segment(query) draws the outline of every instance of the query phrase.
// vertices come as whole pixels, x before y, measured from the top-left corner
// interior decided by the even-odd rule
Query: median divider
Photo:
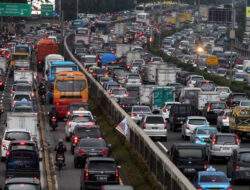
[[[159,148],[155,144],[144,132],[130,117],[109,95],[97,81],[87,72],[79,61],[75,58],[70,49],[67,42],[73,42],[73,34],[68,34],[64,39],[64,46],[65,58],[72,61],[76,63],[88,79],[89,85],[89,96],[91,96],[95,99],[98,100],[100,105],[104,105],[106,111],[110,116],[114,122],[118,124],[126,117],[129,128],[130,134],[127,140],[131,145],[137,153],[144,161],[151,173],[155,178],[164,190],[195,190],[194,186],[190,182],[179,170]]]

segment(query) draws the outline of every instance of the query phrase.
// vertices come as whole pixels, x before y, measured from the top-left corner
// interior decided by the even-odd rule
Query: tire
[[[60,163],[58,166],[58,167],[59,172],[62,168],[62,165]]]
[[[73,147],[71,147],[71,154],[74,155],[74,151],[75,152]]]
[[[69,142],[70,141],[70,137],[65,136],[66,141]]]
[[[238,184],[237,183],[237,179],[236,181],[233,173],[232,174],[231,183],[234,185]]]
[[[208,164],[212,164],[213,160],[211,155],[208,155]]]
[[[1,162],[3,162],[7,159],[5,157],[1,157]]]

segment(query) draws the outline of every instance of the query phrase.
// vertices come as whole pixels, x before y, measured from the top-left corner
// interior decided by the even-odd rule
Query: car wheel
[[[65,136],[66,141],[69,142],[70,141],[70,137]]]
[[[3,162],[7,159],[5,157],[1,157],[1,161]]]
[[[71,147],[71,154],[74,155],[74,149],[75,148]]]
[[[213,162],[212,157],[209,153],[208,158],[208,164],[212,164],[212,160]]]
[[[232,176],[231,181],[233,185],[236,185],[237,182],[233,173],[232,172]]]

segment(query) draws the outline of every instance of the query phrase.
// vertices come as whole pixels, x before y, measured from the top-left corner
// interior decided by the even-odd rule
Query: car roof
[[[27,183],[39,185],[40,183],[39,179],[31,177],[15,177],[17,178],[13,177],[15,178],[8,178],[5,180],[5,184],[20,183],[24,184]]]
[[[88,157],[88,160],[91,161],[115,161],[115,159],[111,157]]]
[[[206,119],[206,117],[200,116],[188,116],[187,119]]]
[[[218,171],[203,171],[199,172],[199,175],[206,176],[215,176],[213,175],[220,176],[226,176],[224,172]]]

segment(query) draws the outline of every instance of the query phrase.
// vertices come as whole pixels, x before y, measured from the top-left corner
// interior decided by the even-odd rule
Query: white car
[[[65,135],[66,141],[69,141],[73,131],[76,125],[82,125],[91,126],[95,125],[95,119],[91,112],[89,111],[73,111],[68,117],[67,121],[65,125]]]
[[[187,80],[187,86],[190,87],[194,87],[195,83],[200,80],[205,80],[203,76],[199,75],[190,75]]]
[[[230,110],[224,110],[218,114],[217,121],[217,126],[216,124],[218,131],[222,132],[227,131],[229,131],[229,116],[231,115],[232,111]]]
[[[248,100],[244,100],[246,101],[240,101],[239,107],[242,108],[250,108],[250,101]]]
[[[197,127],[201,127],[208,126],[209,123],[208,122],[206,118],[207,117],[195,116],[191,116],[187,117],[187,118],[185,122],[182,126],[181,133],[182,138],[185,139],[186,139],[191,136],[193,132]]]
[[[172,105],[178,104],[182,104],[179,102],[165,102],[162,106],[160,110],[160,114],[162,114],[163,118],[166,120],[170,119],[169,118],[170,108],[171,110]]]
[[[226,101],[231,92],[230,88],[225,86],[216,86],[214,91],[219,93],[220,99],[222,101]]]
[[[126,78],[125,87],[130,86],[141,86],[142,84],[142,80],[140,74],[132,73],[134,74],[128,74]]]
[[[6,129],[4,133],[2,138],[1,149],[1,160],[4,161],[6,157],[6,153],[8,149],[8,147],[11,141],[18,140],[28,140],[28,141],[32,140],[32,137],[30,132],[25,129]]]

